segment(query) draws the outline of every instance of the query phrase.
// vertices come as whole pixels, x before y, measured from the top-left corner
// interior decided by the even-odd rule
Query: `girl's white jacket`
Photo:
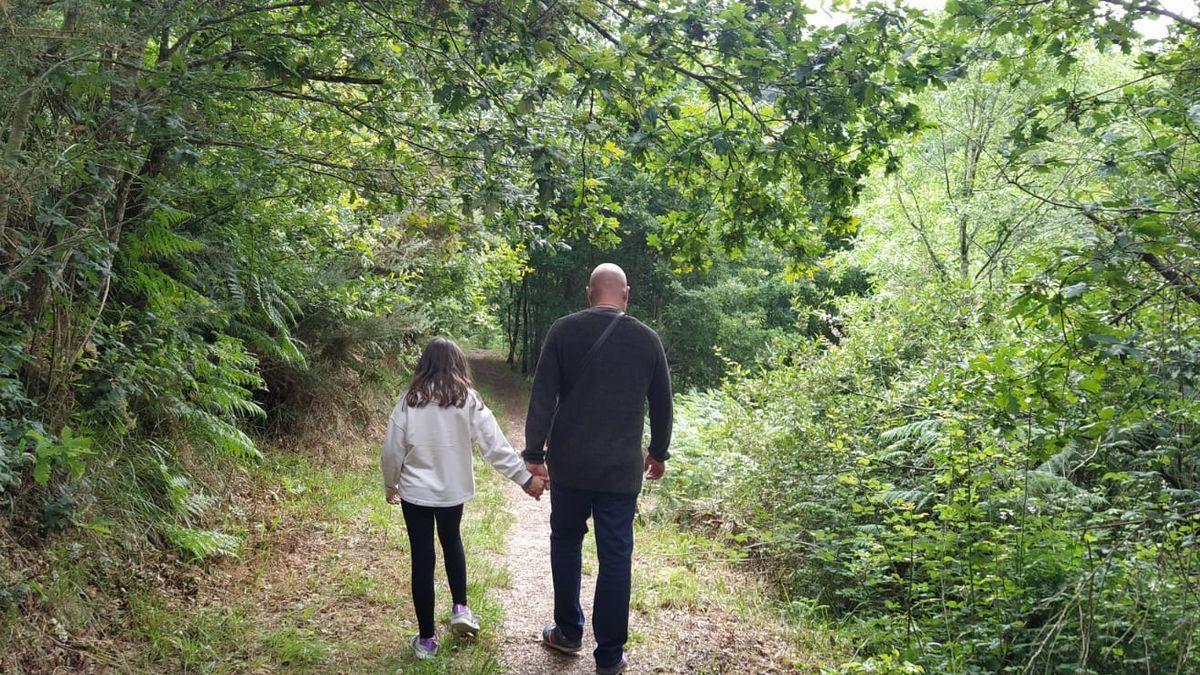
[[[503,435],[492,412],[484,405],[479,394],[471,389],[464,407],[441,407],[433,403],[418,408],[407,406],[403,393],[391,415],[381,457],[385,491],[396,490],[404,501],[423,506],[442,507],[459,505],[471,499],[475,491],[471,445],[478,445],[481,456],[500,473],[520,485],[524,485],[531,477],[522,460]]]

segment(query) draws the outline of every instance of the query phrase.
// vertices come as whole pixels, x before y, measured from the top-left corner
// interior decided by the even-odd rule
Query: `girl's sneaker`
[[[436,637],[422,639],[419,635],[414,635],[411,640],[411,645],[418,659],[423,660],[433,658],[438,653],[438,643]]]
[[[479,620],[466,605],[454,604],[452,611],[452,615],[450,621],[451,630],[459,637],[472,637],[476,635],[480,628]]]

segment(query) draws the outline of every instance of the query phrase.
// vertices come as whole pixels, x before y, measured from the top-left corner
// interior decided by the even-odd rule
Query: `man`
[[[580,605],[581,549],[589,515],[594,521],[599,568],[593,610],[597,673],[608,675],[624,672],[627,662],[623,649],[627,640],[633,539],[632,525],[643,476],[656,481],[665,471],[672,426],[671,378],[658,334],[639,321],[624,314],[630,294],[624,271],[608,262],[595,268],[586,289],[590,308],[559,319],[549,330],[535,373],[526,425],[526,448],[523,455],[530,473],[551,479],[551,561],[554,595],[554,622],[543,630],[543,644],[562,652],[580,651],[585,616]],[[651,428],[649,455],[643,460],[641,445],[647,401]]]

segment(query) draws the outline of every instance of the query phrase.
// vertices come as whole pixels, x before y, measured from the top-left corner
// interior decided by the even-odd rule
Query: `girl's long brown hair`
[[[407,406],[420,408],[432,402],[441,407],[463,407],[469,398],[472,382],[469,366],[464,354],[457,344],[448,339],[439,337],[430,342],[424,350],[416,366],[405,400]]]

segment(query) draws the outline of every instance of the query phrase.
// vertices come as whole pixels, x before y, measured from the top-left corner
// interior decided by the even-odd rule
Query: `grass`
[[[722,541],[702,532],[682,527],[671,519],[671,514],[656,511],[650,499],[650,509],[640,514],[635,525],[635,546],[631,610],[647,614],[663,611],[677,611],[687,615],[723,615],[733,631],[748,634],[759,632],[781,633],[791,647],[790,664],[800,672],[819,672],[845,660],[853,647],[843,643],[836,630],[809,621],[810,613],[797,611],[794,605],[778,598],[735,543]],[[631,644],[643,640],[644,636],[633,633]]]
[[[42,672],[40,665],[91,662],[122,672],[226,673],[230,672],[501,673],[499,632],[504,618],[496,591],[509,583],[502,561],[512,517],[506,507],[501,478],[482,462],[477,462],[477,498],[467,505],[462,531],[468,555],[469,596],[485,627],[477,641],[456,641],[446,628],[449,599],[442,569],[437,569],[442,648],[439,658],[419,663],[406,642],[417,630],[410,599],[407,539],[399,509],[384,502],[378,474],[378,447],[364,447],[354,453],[319,461],[291,452],[268,450],[261,464],[216,467],[195,484],[213,486],[224,507],[187,535],[210,531],[230,534],[236,542],[194,564],[181,563],[182,552],[150,547],[129,548],[131,539],[161,537],[165,532],[152,505],[139,503],[139,489],[130,488],[124,504],[136,517],[101,511],[90,521],[117,523],[112,527],[82,527],[39,550],[46,572],[28,576],[28,567],[0,556],[0,577],[10,581],[0,592],[0,670],[15,662],[17,671]],[[691,619],[703,615],[707,634],[756,634],[755,625],[768,625],[774,635],[785,629],[800,672],[812,672],[842,659],[847,650],[832,631],[803,625],[809,615],[773,598],[750,565],[741,563],[736,542],[725,544],[678,524],[650,498],[637,521],[632,607],[638,615],[630,642],[649,655],[662,645],[697,639]],[[593,534],[587,534],[583,570],[597,572]],[[726,662],[696,663],[697,672],[725,670]],[[36,616],[23,615],[19,601],[40,608]],[[22,650],[14,661],[4,660],[16,647]],[[27,601],[12,600],[18,587]]]
[[[242,651],[240,638],[254,629],[245,613],[224,608],[200,608],[189,612],[173,607],[163,599],[147,594],[134,597],[133,616],[138,631],[146,641],[147,650],[144,655],[150,663],[173,664],[187,670],[208,670],[220,662],[250,656]]]
[[[419,663],[412,655],[406,639],[417,631],[409,591],[408,543],[399,510],[383,500],[374,448],[346,467],[325,466],[290,453],[269,453],[266,461],[249,471],[254,492],[270,498],[243,516],[247,534],[240,559],[221,563],[201,575],[208,588],[192,601],[144,591],[137,595],[133,610],[134,627],[144,646],[138,670],[212,673],[281,669],[291,672],[428,673],[499,673],[496,631],[487,629],[474,641],[458,641],[446,629],[448,607],[439,616],[443,646],[438,659]],[[503,552],[504,534],[510,523],[499,481],[481,467],[476,498],[466,506],[463,534],[468,556],[471,601],[486,626],[499,627],[503,622],[502,608],[486,592],[507,582],[505,571],[491,561]],[[443,572],[438,568],[439,601],[449,601]]]
[[[746,606],[746,598],[764,598],[763,589],[752,586],[746,588],[740,582],[734,586],[726,576],[713,575],[713,569],[741,561],[737,552],[710,538],[681,530],[675,525],[658,518],[640,518],[635,534],[637,556],[644,562],[653,560],[654,564],[641,565],[642,583],[636,583],[631,603],[634,608],[648,612],[658,608],[692,609],[708,604],[726,608],[735,607],[747,613],[761,608],[757,606]]]
[[[268,632],[265,637],[265,641],[277,663],[290,669],[309,668],[320,665],[328,659],[331,648],[329,644],[314,635],[311,629],[288,626]]]

